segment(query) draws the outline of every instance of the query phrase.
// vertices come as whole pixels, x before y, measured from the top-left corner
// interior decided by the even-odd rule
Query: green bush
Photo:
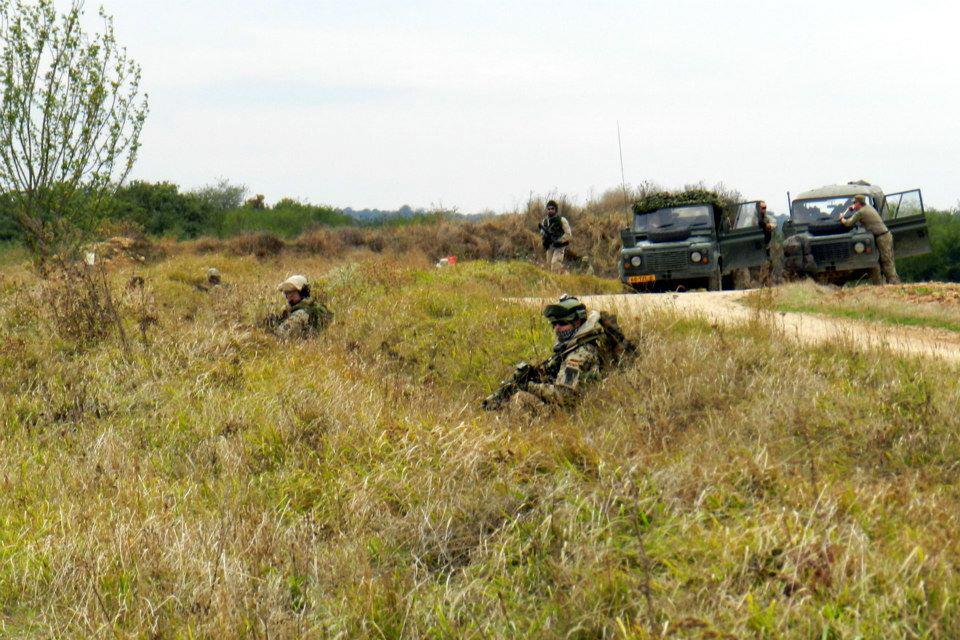
[[[960,281],[960,211],[940,211],[932,210],[927,212],[927,218],[932,248],[932,253],[898,260],[898,271],[902,278],[909,281]]]
[[[134,222],[143,228],[149,234],[160,236],[170,236],[180,238],[194,238],[200,235],[214,231],[218,223],[215,208],[194,195],[180,192],[178,186],[169,182],[152,183],[141,181],[135,181],[120,189],[107,209],[109,218]]]
[[[649,213],[664,208],[698,204],[712,204],[723,210],[735,203],[729,195],[716,191],[698,187],[688,187],[681,191],[653,191],[641,194],[632,207],[635,214]]]
[[[331,207],[302,203],[288,198],[280,201],[272,208],[261,210],[245,207],[228,211],[224,214],[222,224],[219,230],[219,235],[226,237],[244,233],[259,232],[271,233],[283,237],[294,237],[314,227],[321,226],[347,226],[355,223],[352,218]]]
[[[22,232],[19,226],[13,218],[13,212],[7,197],[0,197],[0,243],[5,242],[16,241],[22,239]]]

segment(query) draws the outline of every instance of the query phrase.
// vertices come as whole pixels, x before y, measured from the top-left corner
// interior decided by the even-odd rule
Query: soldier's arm
[[[294,312],[277,328],[277,335],[282,339],[290,339],[302,337],[308,333],[310,327],[309,314],[305,311],[301,309]]]
[[[554,381],[541,383],[532,383],[528,385],[526,390],[547,403],[556,404],[561,404],[571,401],[579,395],[583,382],[596,376],[599,366],[599,358],[596,345],[588,344],[577,349],[567,355]]]
[[[563,236],[557,241],[563,243],[569,243],[572,239],[572,230],[569,222],[566,217],[561,217],[561,223],[563,231]]]
[[[861,218],[861,213],[859,210],[853,212],[849,217],[845,217],[847,213],[841,214],[840,218],[840,222],[846,226],[851,227],[858,222]]]

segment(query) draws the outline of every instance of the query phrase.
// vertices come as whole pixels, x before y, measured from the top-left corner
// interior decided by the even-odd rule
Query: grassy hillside
[[[557,278],[527,264],[473,262],[438,271],[424,259],[355,252],[339,260],[286,253],[264,260],[217,253],[186,253],[146,266],[119,268],[110,274],[132,344],[128,355],[113,336],[81,343],[61,337],[52,321],[51,296],[73,293],[37,284],[22,268],[7,265],[0,276],[0,482],[0,635],[47,637],[200,637],[481,638],[956,637],[960,632],[958,549],[960,426],[958,373],[936,363],[848,353],[840,347],[802,350],[758,322],[734,332],[664,314],[621,320],[643,354],[594,389],[575,410],[531,416],[481,413],[477,403],[517,361],[546,353],[552,340],[536,308],[505,302],[503,297],[617,291],[617,285],[586,276]],[[328,332],[301,345],[283,345],[252,327],[258,315],[279,304],[274,284],[295,271],[317,278],[337,315]],[[229,286],[214,295],[193,286],[208,265],[220,267]],[[134,274],[144,277],[144,290],[125,285]]]

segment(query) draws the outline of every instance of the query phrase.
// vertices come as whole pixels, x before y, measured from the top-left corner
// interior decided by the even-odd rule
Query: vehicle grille
[[[686,267],[689,263],[688,251],[684,250],[678,251],[668,251],[647,253],[644,256],[645,265],[649,271],[655,272],[664,271],[669,271]]]
[[[846,260],[851,256],[851,248],[849,242],[843,242],[841,243],[816,244],[811,247],[813,257],[817,263],[828,262],[838,262]]]

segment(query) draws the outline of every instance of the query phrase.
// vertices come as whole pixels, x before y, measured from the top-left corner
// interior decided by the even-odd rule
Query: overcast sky
[[[345,207],[454,206],[465,212],[511,209],[533,193],[560,192],[583,199],[620,183],[616,122],[621,121],[626,182],[656,181],[667,186],[720,181],[750,197],[767,198],[775,211],[785,210],[786,193],[863,177],[891,191],[922,186],[928,206],[953,207],[960,197],[960,73],[957,40],[960,4],[952,1],[738,1],[674,0],[511,2],[484,1],[153,0],[101,0],[116,20],[118,37],[141,64],[151,107],[135,178],[174,181],[189,189],[224,176],[274,200],[285,195]]]

